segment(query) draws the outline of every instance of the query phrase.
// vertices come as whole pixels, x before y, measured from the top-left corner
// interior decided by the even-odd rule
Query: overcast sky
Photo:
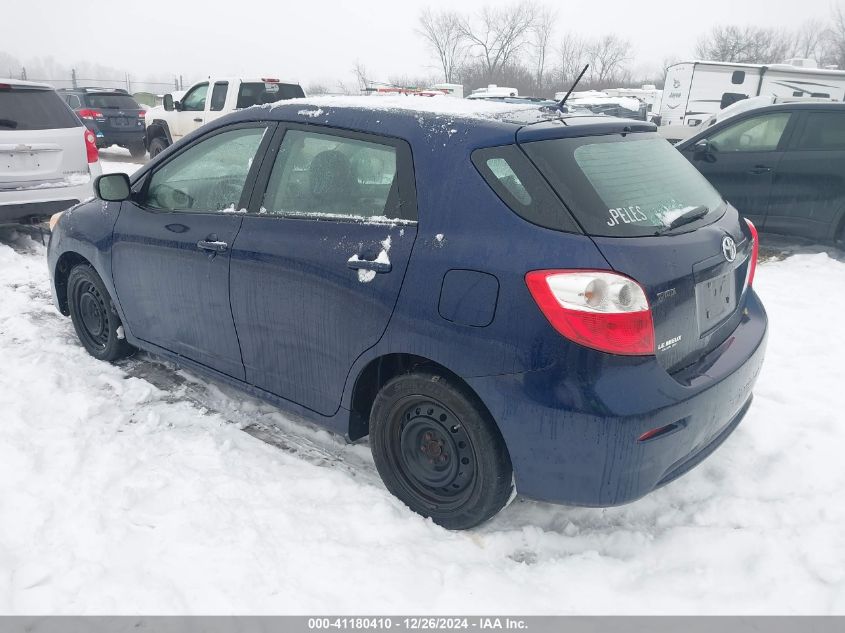
[[[386,80],[389,76],[435,74],[434,60],[415,31],[418,13],[425,6],[473,11],[485,4],[503,4],[478,0],[360,0],[344,2],[337,0],[298,0],[294,2],[250,0],[205,1],[119,0],[89,4],[62,0],[4,0],[0,20],[0,49],[23,60],[51,56],[67,64],[86,61],[119,68],[140,79],[152,74],[184,74],[187,80],[213,74],[279,75],[300,80],[303,84],[350,79],[353,63],[358,60],[366,66],[372,79]],[[548,3],[559,9],[558,36],[570,29],[587,36],[615,32],[630,40],[636,69],[657,69],[664,57],[690,58],[698,36],[717,23],[751,24],[776,27],[793,27],[810,17],[828,18],[832,0],[710,0],[706,2],[633,2],[629,0],[560,0]]]

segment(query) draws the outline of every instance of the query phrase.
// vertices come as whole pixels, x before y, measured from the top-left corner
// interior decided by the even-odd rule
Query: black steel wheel
[[[67,290],[68,305],[75,330],[80,341],[91,355],[101,360],[114,361],[131,353],[132,348],[122,336],[121,323],[110,297],[101,279],[90,264],[79,264],[72,269],[68,277]]]
[[[388,489],[415,511],[450,529],[469,529],[490,518],[503,507],[512,491],[512,468],[504,443],[498,430],[474,394],[441,376],[428,373],[414,373],[396,377],[387,383],[375,398],[370,419],[370,442],[376,465]]]

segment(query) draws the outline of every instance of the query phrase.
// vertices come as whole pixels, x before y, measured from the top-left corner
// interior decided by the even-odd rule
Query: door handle
[[[203,121],[203,119],[201,118],[194,118],[193,121],[195,122],[202,123]]]
[[[748,171],[749,174],[754,175],[762,175],[771,172],[772,168],[767,166],[761,165],[756,165],[755,167]]]
[[[214,253],[218,253],[225,252],[228,248],[228,244],[225,242],[213,240],[201,240],[197,242],[197,247],[202,250],[210,251]]]
[[[367,260],[362,260],[355,257],[348,260],[347,264],[350,269],[373,271],[377,273],[389,273],[392,269],[392,264],[388,262],[373,261]]]

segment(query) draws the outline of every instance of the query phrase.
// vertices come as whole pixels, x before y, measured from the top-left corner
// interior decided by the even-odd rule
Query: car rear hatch
[[[689,366],[726,341],[739,323],[744,305],[752,246],[749,228],[712,187],[668,142],[652,132],[632,132],[617,125],[619,131],[584,137],[544,138],[541,129],[522,128],[517,136],[521,147],[558,193],[584,231],[593,240],[613,270],[634,279],[644,288],[652,312],[656,357],[670,374]]]
[[[83,134],[85,129],[75,115],[52,89],[0,83],[0,192],[44,186],[73,184],[89,174],[86,147]]]
[[[84,98],[88,110],[93,110],[101,116],[95,116],[94,118],[99,130],[105,133],[110,132],[128,132],[137,131],[142,132],[144,128],[144,111],[130,95],[119,92],[113,92],[100,91],[86,94]]]

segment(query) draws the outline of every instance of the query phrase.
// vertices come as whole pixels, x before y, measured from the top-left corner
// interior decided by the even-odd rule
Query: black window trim
[[[247,211],[246,215],[270,219],[287,220],[293,219],[300,220],[338,222],[345,223],[395,225],[417,225],[418,215],[415,176],[412,151],[408,141],[395,137],[375,134],[322,125],[293,123],[281,121],[267,150],[255,183],[252,198],[246,206]],[[333,136],[394,147],[396,151],[397,169],[400,203],[400,207],[403,217],[380,219],[355,217],[342,215],[295,213],[264,213],[260,212],[274,166],[285,135],[288,130]]]
[[[228,79],[223,81],[215,81],[211,87],[211,93],[208,98],[209,112],[219,112],[224,110],[227,98],[228,98],[229,84]],[[225,90],[223,94],[223,102],[219,109],[214,107],[214,95],[215,89],[219,86],[225,86]]]
[[[155,164],[153,168],[144,170],[133,177],[130,200],[135,206],[146,212],[163,214],[172,213],[177,213],[195,216],[197,215],[214,216],[227,215],[232,212],[225,212],[218,210],[199,211],[178,209],[174,210],[161,209],[148,206],[144,204],[152,177],[155,173],[172,161],[197,145],[220,134],[240,129],[255,128],[266,128],[265,132],[247,176],[237,209],[244,209],[252,196],[257,178],[276,130],[277,122],[265,120],[234,123],[210,131],[194,139],[191,143],[184,146],[175,151],[164,160]],[[246,213],[236,212],[236,216],[242,216]]]

